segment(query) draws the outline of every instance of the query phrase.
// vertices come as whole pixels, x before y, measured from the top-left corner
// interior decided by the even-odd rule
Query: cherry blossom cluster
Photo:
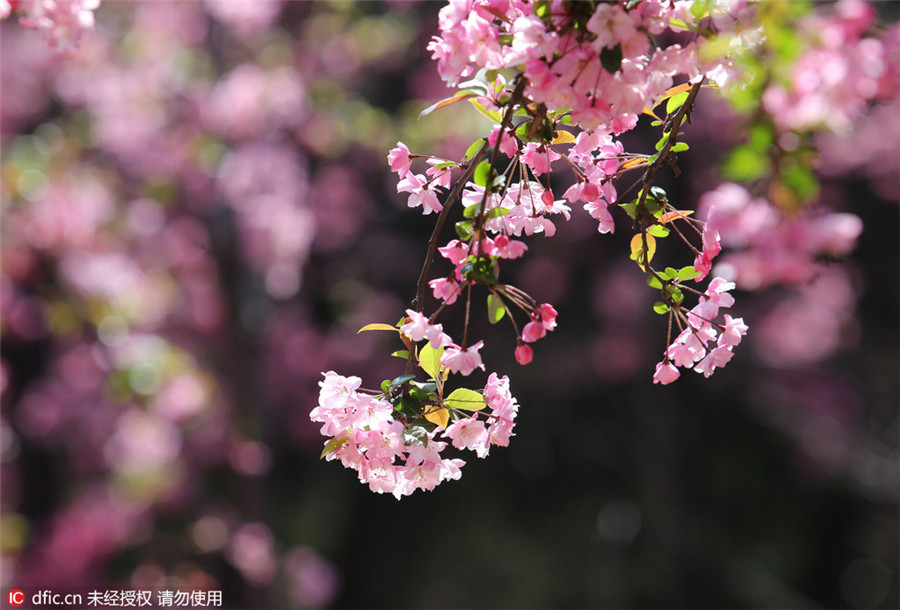
[[[734,305],[732,278],[743,287],[755,288],[769,281],[798,281],[810,277],[816,256],[846,254],[861,229],[857,218],[849,215],[798,216],[789,220],[764,200],[752,200],[744,187],[726,183],[701,200],[701,214],[674,206],[656,182],[656,173],[665,166],[677,167],[678,154],[690,149],[679,130],[692,119],[693,104],[702,86],[725,87],[753,63],[753,49],[768,49],[769,26],[755,19],[757,7],[744,1],[721,3],[651,0],[570,3],[559,0],[452,0],[439,12],[439,33],[428,45],[443,80],[461,91],[423,111],[423,115],[465,100],[493,123],[489,134],[473,143],[459,161],[414,153],[401,141],[387,154],[388,163],[409,206],[438,217],[414,301],[399,329],[408,347],[407,376],[383,388],[382,400],[419,393],[417,414],[423,415],[431,405],[443,406],[442,373],[430,372],[436,390],[425,396],[409,374],[416,363],[424,370],[431,355],[412,344],[428,340],[427,349],[439,353],[440,370],[467,375],[484,367],[480,353],[485,341],[469,341],[469,322],[473,291],[487,291],[487,316],[492,325],[506,318],[516,332],[515,359],[524,366],[533,360],[532,344],[557,327],[556,308],[501,280],[500,264],[526,255],[526,238],[539,234],[554,237],[559,219],[571,220],[573,207],[585,209],[602,235],[616,232],[616,214],[632,229],[631,257],[660,296],[653,309],[668,316],[668,345],[653,377],[654,383],[671,384],[687,368],[708,377],[727,364],[749,328],[741,318],[719,312]],[[857,114],[860,100],[871,99],[890,83],[889,44],[877,47],[862,35],[872,25],[872,11],[843,0],[819,47],[834,51],[841,42],[855,45],[850,61],[863,61],[851,100],[828,117],[837,120]],[[627,152],[618,137],[636,126],[640,114],[649,115],[662,132],[653,154]],[[658,240],[672,235],[693,254],[692,266],[653,268]],[[802,62],[796,68],[799,100],[817,99],[810,90],[832,98],[836,89],[824,86],[831,81]],[[823,122],[822,116],[793,120],[788,93],[779,94],[775,84],[768,89],[764,110],[783,108],[781,130]],[[444,309],[465,300],[465,319],[459,343],[435,321]],[[439,245],[441,230],[455,203],[463,216],[454,226],[456,237]],[[717,275],[702,289],[724,245],[746,249],[718,264]],[[427,276],[436,255],[449,262],[452,271],[434,278]],[[554,192],[560,168],[569,171],[574,179],[558,198]],[[427,283],[438,306],[426,314],[424,289]],[[427,431],[425,443],[448,424],[425,415],[436,427]],[[333,445],[329,456],[366,453]],[[772,182],[797,183],[796,175],[772,176]],[[455,470],[438,471],[433,481],[454,476]],[[810,197],[799,190],[789,195],[801,203]],[[791,155],[787,141],[777,143],[786,158]],[[322,430],[335,439],[336,430]],[[624,177],[639,173],[629,184]],[[684,297],[697,298],[690,307]]]
[[[464,460],[444,457],[442,453],[450,444],[457,449],[474,451],[478,458],[486,458],[492,445],[507,446],[511,436],[518,405],[510,393],[508,378],[491,374],[481,394],[471,392],[483,399],[483,404],[462,407],[466,409],[480,409],[467,416],[460,416],[461,410],[455,409],[449,417],[454,422],[444,427],[436,426],[425,427],[420,423],[408,421],[402,413],[401,402],[391,391],[375,394],[361,390],[361,379],[357,377],[344,377],[329,370],[319,384],[321,388],[318,405],[310,414],[311,420],[324,423],[320,432],[331,439],[326,445],[326,460],[340,460],[343,465],[358,472],[359,480],[376,493],[391,493],[398,499],[419,489],[432,490],[443,481],[459,479]],[[425,414],[454,407],[425,406]],[[489,406],[490,414],[481,410]],[[449,441],[437,440],[438,436]]]
[[[805,51],[792,67],[787,82],[775,82],[765,89],[762,99],[763,106],[781,130],[807,130],[823,127],[840,132],[849,129],[854,119],[864,112],[869,102],[875,99],[889,99],[897,94],[900,83],[900,25],[896,24],[872,36],[877,15],[874,6],[860,0],[840,0],[827,14],[812,12],[798,24],[796,36],[806,40]]]
[[[691,80],[713,71],[722,85],[727,78],[728,59],[717,58],[707,65],[698,55],[703,36],[685,37],[686,42],[657,48],[656,38],[667,32],[700,31],[696,26],[702,16],[717,32],[734,29],[737,20],[746,16],[746,2],[729,3],[728,10],[717,10],[705,17],[702,9],[693,14],[694,2],[653,0],[634,2],[567,3],[560,0],[529,2],[518,0],[452,0],[439,13],[440,34],[428,45],[442,78],[452,86],[480,70],[519,69],[528,82],[524,95],[552,111],[568,109],[575,121],[588,130],[604,127],[618,134],[634,127],[639,114],[672,85],[675,75],[685,75]]]
[[[0,0],[0,21],[17,13],[20,25],[42,31],[55,49],[68,50],[78,46],[83,31],[94,26],[94,11],[100,6],[101,0]]]
[[[693,370],[708,377],[718,368],[724,367],[733,357],[733,348],[737,346],[748,329],[742,318],[735,318],[725,313],[723,323],[715,322],[721,308],[730,308],[734,303],[734,297],[729,293],[736,285],[717,276],[709,284],[708,288],[699,298],[699,303],[690,310],[676,310],[675,319],[682,330],[667,349],[663,360],[657,364],[655,373],[653,377],[654,383],[669,384],[680,377],[679,367]]]
[[[704,248],[711,235],[730,250],[716,266],[716,272],[730,278],[742,289],[755,290],[774,284],[794,285],[811,280],[821,272],[820,257],[840,258],[852,251],[862,230],[862,222],[858,216],[847,213],[836,213],[821,209],[789,214],[777,208],[766,199],[752,196],[745,187],[732,183],[725,183],[700,197],[698,214],[706,218],[707,229],[704,235]]]

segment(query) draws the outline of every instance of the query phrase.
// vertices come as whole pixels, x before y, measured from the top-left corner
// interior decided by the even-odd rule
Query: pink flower
[[[396,147],[389,152],[387,156],[391,171],[396,173],[404,177],[410,170],[411,164],[410,152],[406,145],[399,141]]]
[[[451,341],[450,337],[443,332],[441,324],[433,325],[429,321],[422,313],[407,309],[406,313],[410,320],[400,328],[400,331],[415,342],[422,341],[424,338],[428,340],[432,348],[438,349],[443,345]]]
[[[510,135],[510,132],[505,132],[499,147],[501,152],[512,159],[518,151],[518,144],[516,138]],[[497,142],[499,135],[500,128],[497,125],[489,136],[488,140],[489,146],[497,146]]]
[[[713,373],[716,368],[721,368],[734,357],[729,347],[717,347],[704,357],[694,369],[697,373],[703,373],[707,378]]]
[[[479,351],[483,346],[483,340],[465,349],[462,349],[452,343],[445,350],[441,358],[441,364],[446,367],[452,372],[461,374],[465,376],[469,375],[477,368],[484,370],[484,366]]]
[[[528,248],[525,243],[517,240],[510,240],[506,235],[499,235],[493,242],[493,249],[489,254],[507,259],[513,259],[521,257]]]
[[[530,363],[533,359],[533,351],[531,347],[524,344],[520,344],[515,351],[515,358],[517,362],[521,365],[525,365]]]
[[[539,311],[540,319],[544,327],[548,332],[554,330],[557,325],[556,320],[558,313],[552,305],[548,303],[540,304]]]
[[[484,423],[472,417],[461,419],[449,426],[442,436],[452,439],[452,445],[458,449],[466,449],[475,451],[479,458],[485,458],[489,450],[488,433]]]
[[[445,258],[447,258],[454,266],[459,265],[461,261],[465,259],[469,254],[469,245],[454,239],[447,244],[446,246],[438,248],[439,253]]]
[[[718,314],[719,308],[724,307],[724,308],[731,307],[734,303],[734,297],[727,292],[735,288],[735,283],[727,281],[720,277],[716,277],[710,282],[705,293],[700,298],[700,303],[695,307],[691,311],[703,319],[708,321],[714,319]]]
[[[425,176],[421,174],[414,174],[410,172],[397,184],[397,192],[409,192],[408,205],[411,208],[422,206],[425,215],[435,212],[439,212],[442,207],[434,190],[430,188]]]
[[[674,365],[669,362],[659,362],[656,366],[656,371],[653,377],[653,382],[665,385],[669,384],[679,378],[681,372]]]
[[[683,367],[689,367],[702,357],[703,351],[688,345],[683,341],[676,339],[668,348],[666,352],[667,356],[674,362],[676,366]]]
[[[721,334],[718,341],[718,346],[737,346],[741,341],[742,336],[746,334],[748,327],[741,318],[734,319],[729,314],[724,315],[724,329]]]
[[[447,306],[453,304],[461,293],[459,283],[450,278],[439,278],[434,280],[429,281],[429,286],[432,288],[435,299],[442,300]]]
[[[539,321],[531,321],[523,327],[522,336],[522,340],[527,343],[532,343],[544,337],[547,331],[544,325]]]
[[[541,175],[549,172],[551,163],[562,157],[559,154],[542,144],[531,142],[525,145],[521,157],[521,161],[531,168],[535,175]]]

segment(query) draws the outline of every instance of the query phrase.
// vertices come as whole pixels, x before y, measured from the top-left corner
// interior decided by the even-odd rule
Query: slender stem
[[[440,235],[451,207],[461,195],[463,187],[471,178],[481,158],[489,146],[486,138],[482,146],[472,159],[462,176],[457,180],[448,196],[440,213],[429,241],[427,253],[417,284],[416,295],[411,304],[414,311],[420,313],[424,310],[425,293],[429,272],[435,256]],[[415,351],[411,345],[404,374],[411,374],[415,366]]]
[[[414,310],[421,313],[424,308],[424,298],[428,275],[435,256],[439,237],[451,207],[460,196],[463,187],[471,178],[481,158],[488,147],[486,139],[483,145],[470,162],[466,170],[454,185],[439,215],[428,245],[428,250],[417,284],[417,292],[412,304]]]
[[[497,166],[502,139],[511,124],[513,115],[521,99],[528,80],[520,74],[516,87],[512,93],[507,103],[507,107],[500,126],[497,144],[494,148],[491,155],[490,164],[491,170],[490,175],[492,175]],[[487,201],[491,191],[492,185],[487,183],[482,199],[481,208],[477,216],[474,228],[474,233],[477,237],[479,245],[478,251],[482,253],[481,243],[485,235],[484,228]]]

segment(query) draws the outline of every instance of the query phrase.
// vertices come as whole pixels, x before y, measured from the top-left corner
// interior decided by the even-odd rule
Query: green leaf
[[[648,285],[653,288],[662,289],[663,285],[656,275],[650,275],[647,280]]]
[[[440,378],[441,368],[440,359],[445,349],[442,347],[436,350],[429,343],[422,347],[419,353],[419,364],[431,378],[436,380]]]
[[[482,138],[482,139],[477,140],[472,144],[469,147],[466,151],[462,160],[463,163],[467,162],[474,158],[484,144],[486,139]]]
[[[489,110],[475,98],[470,98],[469,101],[479,112],[481,114],[493,122],[498,124],[502,123],[502,115],[495,110]]]
[[[742,145],[733,149],[724,159],[721,170],[725,178],[738,182],[748,182],[756,180],[768,174],[771,168],[771,160],[766,153],[758,151],[747,145]]]
[[[489,181],[491,173],[491,164],[487,161],[482,161],[476,168],[474,173],[473,180],[477,186],[486,187]]]
[[[691,12],[694,17],[699,20],[714,6],[714,0],[696,0],[692,5],[690,9]]]
[[[458,164],[452,161],[444,161],[446,162],[439,163],[433,166],[432,167],[437,170],[457,166]]]
[[[463,214],[464,218],[471,219],[477,216],[481,206],[481,202],[470,205],[463,209]]]
[[[678,271],[672,267],[668,267],[664,270],[663,274],[667,279],[672,280],[676,279],[678,275]]]
[[[659,139],[655,145],[655,150],[659,151],[663,150],[662,149],[665,145],[669,137],[669,134],[665,134]]]
[[[651,122],[651,126],[656,127],[660,126],[662,125],[662,121],[658,120],[655,120]]]
[[[653,196],[648,196],[644,202],[644,206],[647,210],[649,212],[655,216],[661,215],[662,211],[659,205],[657,198]]]
[[[516,137],[523,141],[528,141],[528,133],[529,127],[531,123],[529,121],[525,121],[517,126],[515,133]]]
[[[678,273],[678,279],[681,281],[687,281],[692,280],[700,276],[702,274],[692,266],[687,266],[680,269]]]
[[[399,376],[390,382],[390,387],[393,388],[397,387],[402,384],[415,378],[415,376],[411,374],[407,375],[403,375]]]
[[[636,219],[637,213],[638,200],[625,204],[619,204],[619,208],[620,207],[625,210],[628,215],[633,219]]]
[[[811,200],[818,195],[819,189],[819,184],[815,173],[808,167],[802,164],[793,158],[788,158],[782,165],[781,180],[797,197],[801,203]]]
[[[507,208],[501,206],[492,209],[488,211],[485,217],[485,220],[491,220],[511,213],[511,210]]]
[[[665,302],[657,301],[653,306],[654,311],[659,314],[664,314],[669,311],[669,307]]]
[[[410,356],[408,350],[399,350],[392,353],[391,356],[406,359]]]
[[[647,229],[648,234],[649,234],[659,238],[663,238],[669,235],[670,230],[660,225],[653,225]]]
[[[418,419],[413,423],[418,425],[409,426],[403,430],[403,440],[405,445],[426,445],[428,440],[428,431],[422,424],[424,420]]]
[[[621,44],[616,44],[616,46],[611,48],[607,47],[603,48],[600,55],[601,65],[608,73],[613,74],[620,69],[623,57],[623,53]]]
[[[666,290],[670,295],[675,304],[680,304],[684,299],[684,295],[682,291],[678,286],[670,284],[666,286]]]
[[[381,383],[380,388],[381,386],[382,391],[386,393],[390,391],[390,380],[383,380]]]
[[[341,437],[335,437],[329,440],[325,445],[320,455],[320,459],[324,458],[328,455],[339,449],[344,444],[349,440],[349,436],[345,436]]]
[[[491,324],[497,324],[504,316],[506,311],[501,298],[492,293],[488,295],[487,299],[488,313],[488,319]]]
[[[689,150],[689,145],[684,142],[677,142],[670,148],[670,152],[677,153],[683,152]]]
[[[456,409],[472,411],[479,411],[487,406],[486,400],[482,394],[476,391],[464,388],[459,388],[455,390],[445,399],[444,404],[448,407]]]
[[[455,224],[455,228],[456,232],[460,239],[464,241],[472,237],[473,225],[471,221],[460,221]]]
[[[680,109],[687,99],[689,95],[689,91],[685,91],[674,95],[667,100],[666,109],[667,114],[671,115],[679,109]]]

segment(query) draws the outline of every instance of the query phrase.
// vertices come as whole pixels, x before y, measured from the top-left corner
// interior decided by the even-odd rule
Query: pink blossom
[[[474,417],[467,417],[459,420],[449,426],[442,436],[452,439],[452,445],[459,449],[466,449],[475,451],[479,458],[485,458],[489,450],[488,433],[484,423]]]
[[[688,345],[686,342],[676,339],[667,349],[666,354],[676,366],[683,367],[690,367],[701,358],[704,352],[702,350],[698,350],[693,346]]]
[[[510,135],[510,132],[505,132],[499,147],[501,152],[511,158],[513,158],[518,152],[518,142],[514,136]],[[497,141],[499,137],[500,128],[497,125],[488,137],[488,142],[490,146],[497,146]]]
[[[550,166],[553,161],[561,158],[561,155],[543,144],[532,142],[526,144],[520,157],[521,161],[531,168],[535,175],[542,175],[550,171]]]
[[[531,347],[523,343],[518,346],[515,351],[515,358],[517,362],[521,365],[525,365],[530,363],[533,359],[533,351]]]
[[[515,259],[521,257],[527,251],[528,247],[524,242],[516,240],[510,240],[506,235],[499,235],[493,242],[493,248],[490,254],[505,259]]]
[[[705,293],[700,298],[700,302],[692,311],[702,319],[707,320],[712,320],[717,316],[720,307],[731,307],[734,303],[734,297],[727,292],[735,288],[735,284],[720,277],[716,277],[710,282]]]
[[[733,356],[729,346],[724,346],[715,348],[706,355],[694,369],[697,372],[702,373],[708,378],[716,368],[721,368],[730,361]]]
[[[549,332],[555,329],[557,324],[556,320],[558,313],[552,305],[548,303],[544,303],[539,306],[538,312],[541,322],[546,330]]]
[[[477,343],[464,349],[451,343],[445,350],[441,358],[441,364],[446,367],[452,372],[461,374],[465,376],[469,375],[477,368],[484,370],[484,368],[479,351],[483,346],[483,341],[478,341]]]
[[[409,337],[416,343],[426,338],[433,349],[438,349],[443,345],[451,342],[450,337],[443,332],[441,324],[433,325],[422,313],[407,309],[406,313],[410,320],[400,328],[401,332]]]
[[[727,314],[724,317],[724,329],[721,334],[718,341],[718,346],[737,346],[741,341],[741,337],[747,333],[748,327],[743,321],[743,318],[733,318]]]
[[[672,364],[668,362],[661,362],[656,364],[656,370],[653,376],[653,382],[665,385],[672,383],[680,376],[680,371]]]
[[[404,177],[409,172],[411,165],[410,151],[404,143],[398,142],[396,147],[389,152],[387,157],[391,171],[396,173]]]
[[[439,212],[442,208],[436,193],[430,187],[425,175],[421,174],[414,174],[410,172],[397,184],[397,192],[409,192],[408,205],[411,208],[422,206],[425,215],[435,212]]]
[[[461,289],[459,283],[453,279],[449,278],[440,278],[429,281],[429,285],[432,289],[435,298],[444,302],[445,304],[450,305],[454,303],[461,293]]]
[[[522,332],[522,340],[527,343],[532,343],[544,337],[547,331],[545,326],[539,321],[533,320],[525,325]]]
[[[458,240],[454,239],[445,246],[438,248],[438,252],[445,258],[446,258],[455,266],[460,264],[465,258],[469,256],[469,245]]]

